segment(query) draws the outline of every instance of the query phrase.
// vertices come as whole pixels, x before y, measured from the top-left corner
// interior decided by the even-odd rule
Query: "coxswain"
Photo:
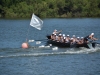
[[[62,29],[61,31],[57,31],[56,28],[53,32],[53,34],[58,34],[62,32]]]

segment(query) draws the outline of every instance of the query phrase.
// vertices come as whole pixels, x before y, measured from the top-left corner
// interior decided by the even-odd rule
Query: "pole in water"
[[[27,42],[23,42],[25,43],[22,43],[22,48],[26,49],[30,47],[29,46]]]

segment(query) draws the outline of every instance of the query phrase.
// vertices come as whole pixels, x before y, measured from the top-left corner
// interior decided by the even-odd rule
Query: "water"
[[[44,25],[41,31],[38,31],[37,29],[30,27],[30,29],[29,26],[30,20],[13,20],[1,19],[0,22],[0,75],[100,75],[100,45],[98,45],[95,49],[77,48],[64,48],[52,47],[40,48],[36,47],[36,48],[23,49],[22,50],[21,45],[26,39],[26,38],[38,40],[41,39],[41,40],[46,38],[45,36],[52,33],[54,29],[61,30],[62,30],[62,33],[69,34],[70,36],[75,35],[80,37],[83,36],[83,37],[93,32],[98,39],[100,38],[100,18],[79,18],[65,19],[61,19],[55,18],[53,19],[43,19],[44,23]],[[46,43],[46,41],[41,41],[42,43],[38,45],[45,45]],[[36,46],[37,46],[36,42],[32,43],[30,43],[31,45]],[[28,27],[29,29],[29,35],[27,37]],[[99,39],[98,42],[100,42]]]

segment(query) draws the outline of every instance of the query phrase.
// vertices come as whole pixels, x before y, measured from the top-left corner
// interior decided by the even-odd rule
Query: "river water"
[[[60,48],[52,46],[53,47],[47,48],[41,48],[35,47],[37,48],[22,49],[21,46],[22,43],[25,42],[26,38],[28,39],[41,40],[41,44],[36,45],[38,44],[35,43],[37,42],[29,43],[34,46],[42,45],[45,45],[46,43],[47,42],[42,39],[46,39],[46,35],[52,33],[54,29],[61,30],[62,30],[62,35],[63,33],[67,35],[68,33],[72,38],[72,35],[76,35],[78,37],[83,37],[89,35],[87,34],[95,33],[95,37],[99,39],[100,39],[100,18],[68,18],[70,19],[62,18],[53,18],[49,19],[43,19],[44,22],[42,30],[40,31],[30,26],[29,27],[30,20],[14,20],[4,19],[0,19],[0,75],[100,75],[100,47],[99,43],[95,49],[77,48]],[[100,40],[96,41],[100,43]],[[29,34],[28,32],[29,29]]]

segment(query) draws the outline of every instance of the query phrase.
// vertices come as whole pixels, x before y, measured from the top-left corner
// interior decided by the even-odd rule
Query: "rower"
[[[77,37],[76,42],[77,44],[81,44],[80,39],[80,37]]]
[[[58,35],[54,34],[53,40],[56,41],[57,36]]]
[[[57,42],[61,42],[61,40],[62,34],[60,34],[59,33]]]
[[[84,38],[84,42],[87,43],[90,41],[88,40],[94,41],[99,39],[95,38],[94,37],[94,33],[91,33],[91,34],[85,37]]]
[[[89,36],[90,39],[94,41],[99,39],[95,38],[94,37],[94,33],[90,33],[92,34]]]
[[[66,38],[64,33],[61,39],[61,42],[65,43],[65,40]]]
[[[73,37],[72,39],[71,37],[70,42],[71,46],[73,44],[75,44]]]
[[[56,34],[52,34],[51,36],[51,40],[56,40]]]
[[[69,43],[70,42],[70,38],[68,34],[65,40],[66,43]]]
[[[67,36],[68,40],[70,40],[70,36],[68,34]]]
[[[51,34],[51,40],[55,39],[54,38],[54,34]]]
[[[76,36],[74,35],[71,37],[73,38],[73,42],[76,42]]]
[[[84,41],[83,37],[81,37],[80,42],[82,45],[84,42]]]

